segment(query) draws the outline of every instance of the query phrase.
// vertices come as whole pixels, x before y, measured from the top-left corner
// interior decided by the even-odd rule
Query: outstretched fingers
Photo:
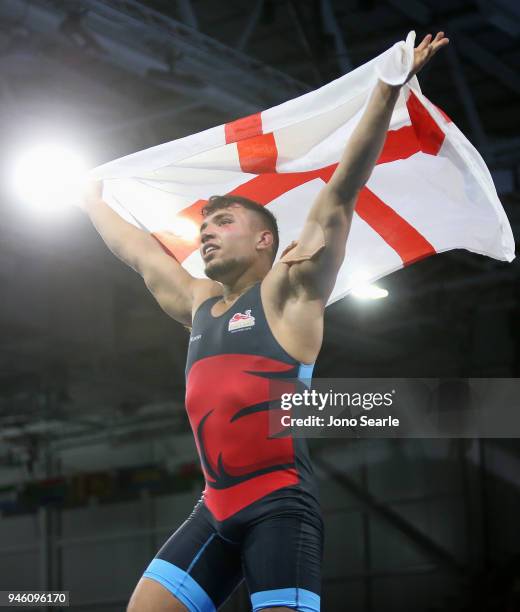
[[[427,34],[416,48],[417,51],[421,51],[426,50],[430,42],[431,42],[432,36],[431,34]]]
[[[414,50],[414,57],[413,66],[408,76],[407,81],[414,75],[418,73],[437,51],[449,43],[449,39],[444,36],[444,32],[440,31],[436,35],[434,39],[431,34],[427,34],[420,43]]]
[[[438,32],[434,40],[430,43],[432,48],[433,53],[435,53],[441,48],[445,46],[449,43],[449,38],[445,37],[444,32],[440,31],[442,32]]]
[[[440,49],[449,43],[449,39],[445,35],[443,31],[439,31],[436,35],[434,39],[431,34],[427,34],[423,39],[416,49],[416,50],[421,52],[426,51],[428,55],[432,55]]]

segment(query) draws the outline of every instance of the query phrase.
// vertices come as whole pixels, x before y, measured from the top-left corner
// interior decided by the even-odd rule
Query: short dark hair
[[[277,221],[275,216],[269,210],[259,203],[243,196],[225,195],[214,195],[209,198],[207,205],[202,208],[202,215],[205,217],[213,213],[218,210],[229,208],[233,204],[237,203],[245,208],[254,212],[261,216],[267,227],[273,233],[273,242],[272,261],[274,262],[279,246],[279,234]]]

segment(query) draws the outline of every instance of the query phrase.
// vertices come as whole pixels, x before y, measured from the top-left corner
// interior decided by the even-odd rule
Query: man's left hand
[[[429,60],[436,54],[438,50],[445,46],[449,43],[449,39],[444,36],[444,32],[437,32],[437,34],[433,40],[431,34],[426,35],[422,41],[414,50],[414,60],[412,68],[408,76],[407,81],[420,71]]]

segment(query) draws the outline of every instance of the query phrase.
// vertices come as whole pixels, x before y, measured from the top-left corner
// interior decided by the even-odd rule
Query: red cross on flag
[[[256,114],[115,160],[93,171],[93,178],[105,180],[104,198],[123,218],[151,232],[193,276],[204,277],[203,263],[198,250],[198,227],[202,221],[201,210],[211,195],[238,194],[252,199],[269,208],[278,217],[281,250],[299,236],[307,214],[320,189],[329,180],[362,113],[377,77],[394,84],[403,82],[410,65],[415,35],[410,36],[373,60],[321,88]],[[401,90],[383,149],[372,174],[357,201],[344,259],[329,304],[347,295],[360,281],[370,282],[432,254],[458,248],[512,262],[515,249],[511,228],[482,157],[445,113],[423,96],[415,76]]]

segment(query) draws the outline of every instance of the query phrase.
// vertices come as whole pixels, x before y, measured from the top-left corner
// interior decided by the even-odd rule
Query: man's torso
[[[310,499],[316,499],[314,480],[305,440],[286,435],[276,438],[271,438],[269,417],[272,410],[273,382],[299,378],[309,380],[312,372],[312,364],[305,365],[289,354],[273,334],[263,305],[264,295],[262,284],[257,283],[238,298],[231,308],[216,316],[213,308],[220,299],[218,295],[203,301],[195,312],[190,340],[186,370],[186,407],[196,442],[206,482],[205,501],[216,520],[223,521],[262,498],[284,488],[295,488]]]

